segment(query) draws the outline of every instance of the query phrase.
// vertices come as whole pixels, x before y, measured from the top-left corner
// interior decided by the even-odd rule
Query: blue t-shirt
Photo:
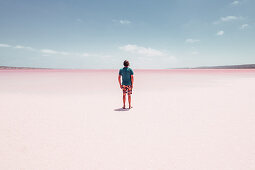
[[[132,69],[128,67],[125,67],[119,70],[119,75],[123,76],[122,77],[122,85],[132,85],[131,79],[131,75],[133,75],[134,74]]]

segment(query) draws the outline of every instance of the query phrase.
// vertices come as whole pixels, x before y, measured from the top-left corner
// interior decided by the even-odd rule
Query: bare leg
[[[128,94],[128,98],[129,106],[129,110],[131,107],[131,94]]]
[[[123,93],[123,107],[125,110],[125,103],[126,97],[126,93]]]

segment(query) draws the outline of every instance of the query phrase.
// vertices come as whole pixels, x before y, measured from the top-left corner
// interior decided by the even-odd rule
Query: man
[[[129,109],[133,108],[131,106],[131,97],[133,86],[133,80],[134,82],[133,74],[134,74],[132,69],[130,68],[129,67],[129,61],[125,60],[123,63],[124,67],[123,68],[119,70],[119,75],[118,79],[120,87],[123,91],[123,109],[125,109],[126,93],[128,94]],[[121,81],[121,76],[122,78],[122,84]]]

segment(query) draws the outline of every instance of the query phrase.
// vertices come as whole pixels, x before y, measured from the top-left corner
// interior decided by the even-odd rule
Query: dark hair
[[[123,65],[127,67],[128,65],[129,67],[129,61],[127,60],[126,59],[123,63]]]

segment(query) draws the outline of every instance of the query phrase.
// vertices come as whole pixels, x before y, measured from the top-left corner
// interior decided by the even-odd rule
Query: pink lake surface
[[[170,170],[255,170],[255,70],[239,70],[205,69],[189,70],[179,70],[134,70],[134,86],[132,98],[133,109],[124,111],[120,109],[122,105],[122,93],[118,83],[118,70],[0,70],[0,170],[68,170],[72,169],[97,170]]]

